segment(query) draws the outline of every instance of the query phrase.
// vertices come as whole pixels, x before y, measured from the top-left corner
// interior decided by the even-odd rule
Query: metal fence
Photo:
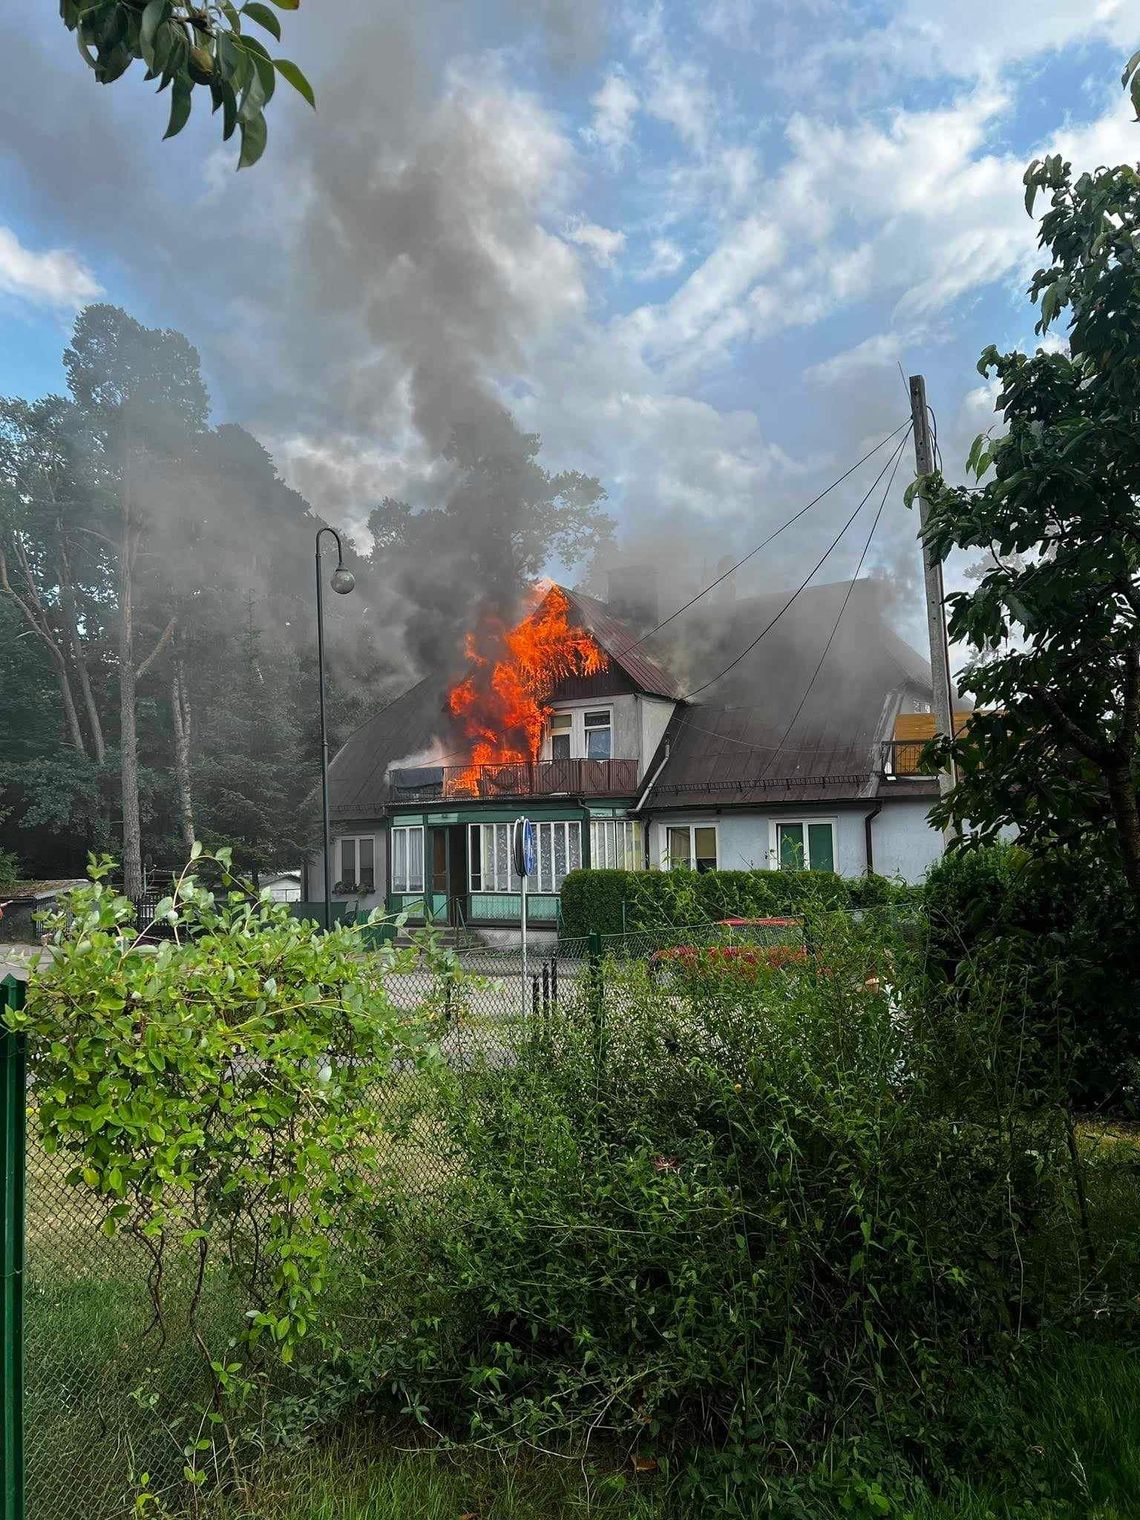
[[[127,1520],[145,1473],[157,1492],[180,1483],[185,1413],[209,1399],[209,1375],[195,1346],[191,1319],[173,1312],[154,1335],[149,1277],[155,1265],[139,1237],[104,1234],[105,1204],[76,1177],[70,1159],[46,1152],[37,1135],[35,1053],[27,1068],[23,1037],[5,1033],[0,1078],[0,1139],[4,1177],[3,1300],[5,1520],[24,1520],[15,1483],[20,1464],[20,1343],[23,1338],[26,1520]],[[384,986],[395,1007],[432,1017],[442,1030],[441,1052],[454,1077],[511,1064],[541,1041],[554,1056],[559,1021],[586,1019],[614,1023],[629,1001],[668,981],[689,954],[748,945],[756,949],[798,944],[796,920],[773,920],[742,935],[715,923],[561,942],[523,960],[518,947],[483,947],[397,958]],[[447,1182],[454,1161],[428,1124],[391,1125],[401,1148],[391,1162],[426,1190]],[[242,1322],[223,1276],[217,1276],[194,1312],[238,1333]],[[387,1123],[409,1099],[398,1078],[376,1095],[377,1111]],[[10,979],[3,996],[18,1007],[24,990]]]

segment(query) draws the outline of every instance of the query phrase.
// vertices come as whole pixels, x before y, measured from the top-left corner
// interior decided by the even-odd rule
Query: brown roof
[[[591,633],[598,644],[610,658],[630,679],[641,693],[675,699],[679,694],[679,688],[673,676],[646,654],[630,628],[612,614],[605,603],[584,593],[561,587],[567,597],[577,622]]]
[[[723,803],[811,803],[873,796],[881,766],[878,745],[902,691],[930,693],[929,666],[889,627],[882,585],[868,580],[857,582],[848,598],[848,581],[807,589],[772,623],[788,599],[787,593],[750,598],[692,613],[679,652],[686,661],[686,690],[694,692],[694,703],[676,711],[649,772],[669,753],[648,800],[650,808]],[[743,658],[739,657],[770,623],[771,628]]]

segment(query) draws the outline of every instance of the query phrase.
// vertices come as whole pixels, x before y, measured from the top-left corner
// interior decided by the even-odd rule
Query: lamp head
[[[352,573],[341,565],[338,565],[331,578],[331,587],[338,595],[347,595],[354,589],[355,579]]]

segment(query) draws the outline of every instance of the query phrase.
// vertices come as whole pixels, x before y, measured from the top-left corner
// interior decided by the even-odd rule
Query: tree
[[[950,637],[975,652],[961,685],[979,705],[964,735],[939,745],[957,764],[958,784],[932,815],[937,823],[967,823],[984,839],[1013,824],[1028,848],[1096,841],[1105,858],[1118,860],[1140,908],[1140,811],[1136,800],[1140,735],[1140,243],[1140,173],[1128,165],[1078,175],[1058,155],[1031,164],[1025,175],[1027,209],[1041,191],[1051,195],[1039,237],[1051,260],[1033,276],[1028,293],[1040,306],[1040,335],[1067,313],[1069,352],[1006,353],[987,347],[978,368],[996,374],[1006,433],[998,439],[977,438],[967,462],[980,487],[949,487],[939,476],[926,483],[932,500],[926,539],[940,559],[956,548],[985,548],[991,558],[975,589],[948,596]],[[1135,76],[1139,54],[1124,75]]]
[[[117,668],[124,889],[132,897],[143,889],[138,744],[137,686],[172,639],[178,617],[165,617],[168,598],[138,597],[140,566],[157,536],[178,531],[180,485],[207,424],[208,397],[200,376],[198,355],[180,332],[147,329],[116,307],[98,305],[86,308],[76,320],[71,346],[64,353],[64,365],[77,411],[94,442],[89,458],[90,484],[113,502],[117,530],[115,540],[118,606]],[[162,589],[154,575],[145,578],[148,590]]]
[[[189,120],[195,88],[209,92],[213,111],[222,110],[224,141],[238,129],[241,141],[238,169],[254,164],[264,151],[268,133],[263,110],[273,95],[278,73],[315,108],[313,89],[299,67],[286,58],[273,58],[261,41],[243,32],[243,17],[281,41],[280,21],[269,5],[252,0],[238,8],[229,0],[82,0],[61,0],[61,16],[68,29],[76,33],[80,51],[101,84],[113,83],[136,61],[144,62],[147,80],[157,79],[159,93],[170,88],[171,100],[166,137],[175,136]],[[279,10],[296,11],[301,0],[272,0]]]
[[[49,396],[30,403],[17,398],[0,398],[0,590],[12,601],[28,629],[48,653],[55,672],[69,742],[76,751],[102,765],[106,750],[103,726],[92,683],[91,662],[99,657],[113,569],[98,524],[101,514],[97,496],[82,478],[83,443],[75,406],[61,397]]]

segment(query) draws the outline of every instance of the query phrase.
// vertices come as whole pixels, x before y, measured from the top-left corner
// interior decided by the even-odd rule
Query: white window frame
[[[590,818],[590,861],[592,869],[610,869],[643,870],[645,866],[644,839],[644,825],[641,819],[620,818]]]
[[[585,720],[586,712],[607,714],[610,737],[610,759],[616,757],[614,709],[612,702],[584,702],[579,705],[562,705],[552,710],[552,716],[567,717],[571,718],[570,735],[570,759],[588,759]],[[543,741],[543,759],[552,759],[552,731],[548,722]]]
[[[513,894],[521,891],[521,880],[515,871],[510,852],[513,823],[468,823],[468,888],[471,893]],[[582,856],[581,819],[536,822],[536,870],[528,881],[529,894],[558,895],[562,884],[557,878],[555,868],[554,830],[562,830],[566,874],[580,867]],[[505,831],[507,854],[506,872],[500,871],[497,829]],[[487,831],[479,835],[479,864],[477,877],[473,841],[475,830]],[[485,854],[483,845],[488,836],[492,842],[490,857]],[[573,862],[572,837],[577,839],[577,866]]]
[[[393,894],[424,894],[426,862],[425,858],[426,834],[424,826],[420,824],[393,824],[389,830],[390,866],[390,889]],[[411,838],[405,837],[403,843],[403,861],[402,872],[397,869],[397,835],[410,836],[414,833],[420,835],[419,858],[419,876],[417,885],[410,869],[411,853],[408,848]]]
[[[812,869],[810,862],[809,825],[830,825],[832,838],[832,869],[836,874],[840,873],[839,845],[837,815],[797,815],[769,818],[769,869],[781,869],[779,854],[779,826],[784,825],[801,825],[804,830],[804,841],[805,861],[802,869],[807,871]]]
[[[713,869],[721,869],[721,855],[718,823],[714,820],[697,820],[691,822],[684,820],[661,823],[660,855],[661,869],[666,870],[677,868],[672,865],[669,848],[669,830],[687,828],[689,832],[689,859],[692,864],[687,868],[696,870],[695,830],[711,828],[714,832],[716,844],[716,863]]]
[[[344,870],[344,846],[350,844],[353,852],[353,869],[350,886],[345,890],[357,893],[366,894],[375,891],[377,872],[377,843],[375,834],[352,835],[338,836],[336,841],[335,858],[338,867],[334,875],[333,889],[338,883],[350,881]],[[365,888],[360,885],[360,844],[366,841],[372,844],[372,886]]]

